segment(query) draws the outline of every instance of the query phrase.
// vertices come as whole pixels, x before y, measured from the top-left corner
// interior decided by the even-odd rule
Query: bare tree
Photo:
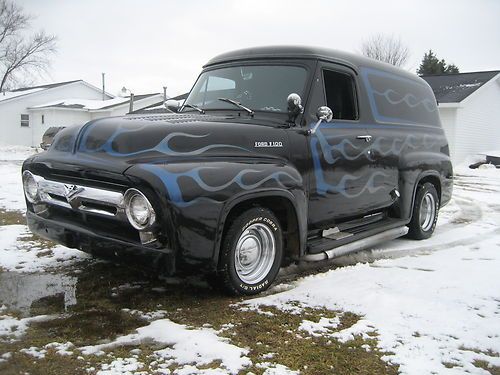
[[[381,61],[400,67],[404,66],[407,62],[410,55],[408,47],[403,44],[400,39],[393,36],[389,36],[381,34],[377,34],[364,41],[361,46],[361,53],[366,56]]]
[[[24,13],[22,8],[9,0],[0,0],[0,92],[4,90],[7,86],[11,86],[21,81],[30,79],[34,74],[46,72],[50,63],[49,56],[56,51],[56,37],[52,35],[47,35],[44,31],[39,31],[27,36],[32,18],[28,15]]]

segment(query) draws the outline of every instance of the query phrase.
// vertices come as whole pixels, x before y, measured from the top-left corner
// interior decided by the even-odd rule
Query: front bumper
[[[173,251],[168,248],[156,246],[154,244],[146,245],[131,243],[121,240],[104,236],[93,231],[87,228],[80,227],[69,222],[57,221],[42,217],[28,210],[26,214],[28,225],[31,231],[41,237],[58,243],[71,248],[76,248],[80,250],[100,257],[109,258],[113,258],[121,260],[129,260],[157,268],[161,272],[165,272],[172,275],[175,271],[175,256]]]

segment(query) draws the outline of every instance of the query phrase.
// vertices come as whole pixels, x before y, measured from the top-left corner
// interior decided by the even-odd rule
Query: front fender
[[[178,162],[176,163],[136,164],[125,173],[130,177],[147,183],[158,199],[160,208],[165,219],[165,227],[170,233],[171,244],[183,261],[190,263],[198,263],[210,260],[213,265],[217,258],[222,230],[225,218],[231,207],[243,198],[273,192],[286,195],[296,204],[300,200],[301,210],[306,208],[303,178],[296,169],[280,160],[265,159],[227,160],[207,160]]]

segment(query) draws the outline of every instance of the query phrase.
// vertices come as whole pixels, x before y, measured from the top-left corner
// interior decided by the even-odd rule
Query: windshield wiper
[[[226,102],[234,105],[244,110],[251,115],[255,114],[253,113],[255,112],[251,109],[244,106],[240,103],[231,99],[227,98],[218,98],[218,100]]]
[[[186,102],[183,106],[183,108],[186,107],[194,109],[200,113],[203,114],[205,114],[205,111],[201,108],[197,106],[187,103],[186,105]],[[182,112],[181,110],[180,112]]]

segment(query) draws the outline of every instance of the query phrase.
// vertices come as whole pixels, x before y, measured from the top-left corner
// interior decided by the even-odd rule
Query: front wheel
[[[217,274],[217,279],[231,294],[242,295],[254,295],[266,290],[272,283],[276,277],[280,268],[283,255],[282,232],[279,221],[271,211],[264,208],[252,208],[238,216],[230,225],[223,239],[219,267]]]
[[[415,239],[427,239],[433,235],[438,217],[439,205],[439,200],[437,191],[433,184],[428,182],[419,186],[417,192],[413,209],[411,223],[410,221],[409,228],[408,237]]]

